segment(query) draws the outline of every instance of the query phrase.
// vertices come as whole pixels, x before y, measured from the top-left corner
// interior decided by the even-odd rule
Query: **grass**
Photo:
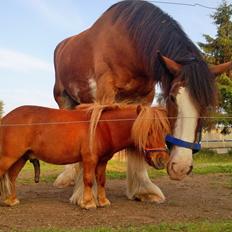
[[[227,154],[218,154],[214,152],[206,150],[204,150],[194,156],[194,166],[193,173],[202,175],[203,174],[210,174],[221,173],[232,174],[232,151]],[[63,171],[63,166],[48,164],[41,161],[41,176],[40,181],[44,183],[52,183],[56,179],[57,175]],[[126,179],[126,163],[121,161],[113,160],[109,160],[107,168],[107,179]],[[33,183],[33,165],[28,162],[25,166],[19,179],[19,182],[25,184]],[[150,167],[148,171],[150,177],[154,179],[155,178],[166,175],[166,170],[156,170]]]
[[[227,154],[217,154],[216,152],[208,150],[202,150],[201,152],[195,155],[194,156],[194,162],[195,166],[193,172],[196,174],[206,174],[225,173],[232,174],[232,152],[230,152]]]
[[[217,222],[211,223],[213,222],[204,221],[206,222],[190,223],[168,223],[164,223],[156,225],[148,225],[140,227],[130,227],[108,228],[103,228],[81,229],[80,230],[74,229],[57,229],[53,228],[45,229],[36,229],[26,231],[28,232],[174,232],[172,231],[179,232],[231,232],[232,230],[232,221],[225,221]]]

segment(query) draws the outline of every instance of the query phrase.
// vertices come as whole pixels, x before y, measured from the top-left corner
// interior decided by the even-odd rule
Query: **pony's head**
[[[168,152],[166,148],[165,139],[166,135],[170,132],[170,125],[167,117],[167,113],[166,109],[159,107],[154,107],[142,106],[138,105],[137,110],[138,116],[135,121],[132,128],[132,139],[135,145],[140,151],[144,153],[145,159],[147,163],[157,169],[163,169],[167,164],[169,160],[169,156]]]
[[[209,112],[215,108],[217,101],[216,100],[217,95],[215,85],[215,76],[231,68],[232,64],[231,62],[221,65],[209,67],[207,65],[204,61],[195,59],[193,58],[188,61],[178,63],[166,57],[161,56],[163,62],[170,73],[172,79],[170,87],[166,96],[166,105],[171,126],[172,135],[167,136],[166,141],[170,149],[170,161],[169,159],[167,170],[171,179],[180,180],[182,179],[192,171],[193,165],[192,153],[200,150],[201,126],[202,122],[201,117],[207,116]]]

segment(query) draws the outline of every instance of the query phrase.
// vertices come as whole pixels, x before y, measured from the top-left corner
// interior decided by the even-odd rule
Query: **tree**
[[[211,15],[213,21],[217,28],[217,33],[215,38],[205,34],[203,35],[206,41],[205,43],[199,42],[198,44],[205,54],[206,61],[210,64],[218,64],[230,61],[232,60],[232,20],[231,22],[232,14],[232,4],[227,3],[227,1],[223,0],[222,4],[218,7],[215,13]],[[232,115],[232,72],[228,70],[228,73],[224,74],[217,78],[217,84],[219,92],[219,101],[218,114],[227,117]],[[222,119],[216,122],[225,126],[222,131],[225,133],[229,132],[228,128],[232,125],[232,119]]]

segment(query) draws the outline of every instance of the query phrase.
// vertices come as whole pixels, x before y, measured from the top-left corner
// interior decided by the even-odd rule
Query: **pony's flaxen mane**
[[[164,140],[164,136],[170,132],[170,126],[169,121],[167,117],[167,113],[165,109],[157,107],[155,109],[148,106],[142,106],[141,110],[133,125],[132,130],[132,139],[140,151],[144,150],[146,146],[148,139],[148,135],[151,140],[157,144],[159,140]]]
[[[164,135],[170,133],[170,126],[169,121],[167,117],[167,113],[165,109],[157,107],[155,110],[148,106],[140,105],[140,111],[133,125],[132,130],[132,139],[137,147],[141,150],[145,148],[148,137],[148,135],[151,136],[152,140],[156,142],[157,141],[164,138]],[[90,150],[94,149],[93,148],[96,129],[102,114],[104,111],[109,110],[121,109],[130,107],[136,110],[138,105],[139,104],[131,104],[129,105],[125,103],[117,103],[109,105],[102,105],[95,103],[90,106],[87,110],[91,113],[89,133],[90,143]]]
[[[207,65],[204,61],[200,51],[188,37],[177,22],[167,14],[154,5],[145,1],[135,0],[126,0],[115,4],[106,12],[112,11],[113,17],[113,23],[119,22],[126,27],[127,30],[132,41],[134,41],[136,49],[143,60],[147,73],[157,81],[159,82],[163,91],[165,96],[167,96],[170,88],[172,78],[167,76],[169,75],[157,56],[157,51],[160,51],[162,55],[164,55],[184,65],[182,75],[183,79],[185,80],[191,96],[200,110],[201,114],[204,114],[205,109],[209,106],[216,106],[215,81],[210,72]]]
[[[108,105],[102,105],[96,102],[97,103],[92,104],[91,103],[87,109],[88,112],[91,113],[90,123],[89,132],[89,142],[90,150],[92,151],[93,148],[95,135],[97,126],[100,119],[103,111],[116,109],[117,108],[121,108],[126,105],[123,103],[116,103]]]

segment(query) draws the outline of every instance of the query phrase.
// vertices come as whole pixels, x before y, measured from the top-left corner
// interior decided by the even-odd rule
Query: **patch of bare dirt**
[[[231,179],[230,175],[215,174],[217,175],[197,175],[191,176],[180,182],[171,181],[168,177],[161,177],[154,181],[162,190],[167,198],[166,202],[162,204],[132,201],[128,200],[125,195],[126,183],[124,180],[112,180],[107,182],[107,194],[112,203],[111,207],[105,208],[99,208],[96,210],[83,210],[69,203],[69,199],[72,193],[72,188],[61,189],[57,189],[50,184],[44,184],[44,183],[24,185],[18,184],[18,194],[21,204],[12,208],[0,206],[0,231],[9,231],[12,229],[25,230],[35,228],[91,228],[100,226],[103,227],[129,226],[138,226],[146,224],[154,224],[164,222],[192,222],[206,220],[210,221],[232,219],[232,189],[228,188],[227,184]]]

